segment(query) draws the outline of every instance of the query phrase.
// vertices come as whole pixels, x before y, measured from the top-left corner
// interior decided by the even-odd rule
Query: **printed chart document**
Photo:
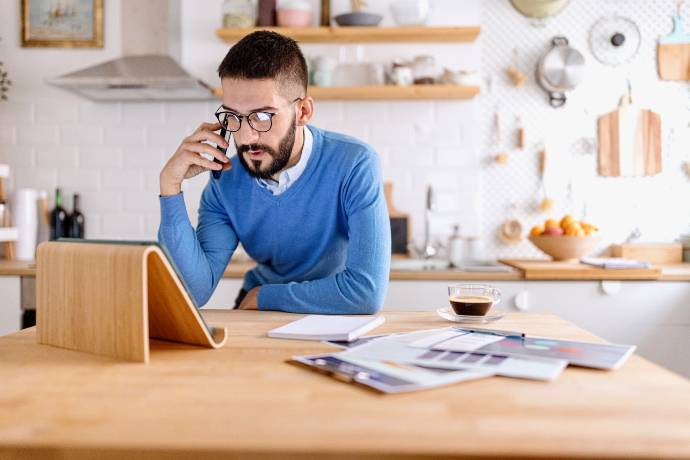
[[[563,359],[510,356],[504,353],[494,353],[463,351],[457,351],[438,349],[436,335],[448,341],[465,334],[448,328],[431,331],[422,331],[379,339],[339,353],[338,356],[344,359],[376,359],[388,362],[393,362],[432,368],[455,370],[468,369],[482,370],[497,375],[510,377],[552,381],[556,380],[569,362]],[[422,340],[432,344],[427,348],[419,348],[419,344]],[[468,348],[476,348],[477,343],[472,343]]]
[[[272,330],[268,332],[268,336],[274,338],[280,338],[325,341],[339,341],[350,342],[356,339],[379,326],[385,322],[384,316],[368,316],[358,317],[323,315],[310,315],[303,318]]]
[[[465,369],[457,370],[433,369],[376,359],[363,359],[345,356],[343,352],[337,353],[312,356],[293,356],[293,361],[308,366],[312,369],[336,378],[342,381],[358,383],[386,393],[399,393],[425,389],[492,376],[494,372],[478,369]]]

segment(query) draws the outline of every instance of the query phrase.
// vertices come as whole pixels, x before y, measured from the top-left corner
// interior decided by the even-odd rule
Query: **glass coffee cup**
[[[499,303],[501,299],[501,294],[500,290],[491,285],[481,284],[454,284],[448,286],[449,301],[454,312],[459,315],[476,316],[484,316],[488,313],[492,306]]]

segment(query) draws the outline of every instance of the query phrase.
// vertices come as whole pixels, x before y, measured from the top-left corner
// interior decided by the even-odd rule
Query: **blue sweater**
[[[243,287],[248,291],[260,285],[257,307],[261,310],[279,310],[296,313],[335,314],[375,314],[381,307],[387,294],[391,248],[390,223],[382,187],[380,159],[369,145],[352,137],[309,127],[313,135],[312,153],[303,175],[282,194],[274,196],[247,174],[236,155],[230,159],[234,168],[223,172],[219,180],[210,180],[202,193],[196,234],[188,218],[182,194],[160,198],[161,220],[158,238],[168,249],[199,307],[211,297],[239,241],[258,265],[245,275]]]

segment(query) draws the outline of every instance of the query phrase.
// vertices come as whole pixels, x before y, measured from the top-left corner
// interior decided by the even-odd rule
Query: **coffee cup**
[[[449,301],[454,312],[459,315],[478,316],[484,316],[488,313],[492,306],[499,303],[501,299],[501,294],[500,290],[490,285],[480,284],[454,284],[448,286]]]

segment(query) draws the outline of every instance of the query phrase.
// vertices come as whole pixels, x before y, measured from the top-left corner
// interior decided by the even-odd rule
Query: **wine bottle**
[[[62,191],[58,188],[56,191],[56,206],[52,211],[50,217],[50,225],[51,229],[50,236],[51,241],[59,238],[68,236],[68,223],[67,221],[68,217],[66,212],[62,207]]]
[[[84,238],[84,218],[83,214],[79,211],[80,205],[79,207],[80,198],[78,194],[74,194],[73,199],[73,211],[69,218],[69,237],[74,238]]]

